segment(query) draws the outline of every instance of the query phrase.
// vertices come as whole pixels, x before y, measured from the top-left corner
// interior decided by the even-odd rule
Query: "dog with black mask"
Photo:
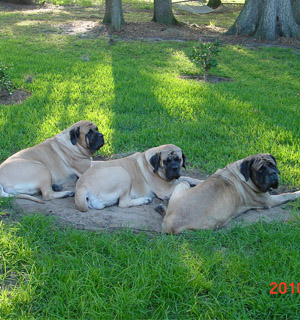
[[[268,191],[278,188],[279,178],[279,172],[275,158],[270,154],[256,154],[229,164],[225,168],[217,170],[216,172],[202,183],[191,189],[188,183],[184,182],[178,185],[175,189],[170,199],[163,223],[163,232],[168,233],[177,234],[185,230],[210,229],[215,229],[222,226],[228,222],[228,220],[248,210],[256,208],[270,208],[298,198],[300,195],[300,191],[276,195],[271,195]],[[165,211],[161,207],[159,211]]]

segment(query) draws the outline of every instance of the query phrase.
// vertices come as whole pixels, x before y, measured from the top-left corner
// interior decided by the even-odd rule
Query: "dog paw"
[[[52,184],[52,190],[56,192],[62,191],[63,188],[62,185],[54,184]]]
[[[152,202],[152,198],[148,197],[145,197],[145,199],[144,203],[147,204],[151,203]]]
[[[166,212],[166,207],[162,204],[157,205],[155,208],[154,208],[156,212],[157,212],[163,217],[165,216]]]
[[[71,192],[67,193],[64,197],[65,198],[70,197],[74,197],[75,196],[75,192]]]

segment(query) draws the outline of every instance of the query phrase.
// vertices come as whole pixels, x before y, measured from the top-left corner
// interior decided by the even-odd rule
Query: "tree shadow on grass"
[[[224,158],[233,161],[253,153],[270,152],[281,162],[283,182],[295,183],[299,184],[300,172],[297,168],[297,162],[300,165],[297,155],[298,151],[296,147],[299,141],[300,122],[297,115],[296,100],[297,86],[293,76],[294,70],[281,65],[279,70],[278,60],[288,56],[291,58],[284,64],[295,66],[297,57],[291,50],[275,49],[269,52],[265,49],[251,50],[243,48],[239,50],[229,48],[230,54],[220,55],[218,68],[214,71],[230,77],[235,81],[212,84],[207,84],[210,88],[210,96],[207,102],[209,107],[204,107],[205,112],[215,118],[216,125],[214,130],[219,148],[218,152],[222,154]],[[189,50],[183,47],[184,55],[189,56]],[[212,135],[211,127],[207,135]],[[224,141],[220,145],[219,141]],[[222,132],[221,136],[217,133]],[[229,158],[224,155],[228,154]],[[223,165],[227,164],[222,161]]]
[[[161,100],[161,85],[157,75],[160,71],[153,61],[158,59],[151,49],[151,44],[142,42],[138,43],[130,42],[126,43],[117,41],[115,45],[111,46],[112,62],[112,73],[114,84],[114,92],[115,98],[112,104],[113,119],[112,124],[114,131],[111,141],[114,146],[114,150],[130,151],[131,150],[144,151],[149,148],[168,143],[181,144],[174,133],[176,130],[176,126],[172,127],[174,120],[172,116]],[[157,44],[160,48],[160,56],[159,60],[161,64],[167,63],[169,46],[165,44]]]

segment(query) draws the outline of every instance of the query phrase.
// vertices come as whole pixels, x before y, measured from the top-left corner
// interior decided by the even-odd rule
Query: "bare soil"
[[[122,228],[129,228],[136,232],[144,231],[157,233],[161,233],[162,217],[159,213],[155,211],[155,207],[160,204],[168,205],[167,203],[157,198],[153,199],[152,203],[142,206],[127,208],[120,208],[116,205],[99,210],[90,210],[87,212],[81,212],[77,209],[73,198],[66,198],[48,201],[44,205],[27,200],[19,199],[14,200],[16,211],[21,212],[32,213],[39,212],[49,216],[55,216],[60,224],[72,226],[79,229],[92,230],[114,230]],[[292,217],[291,206],[286,205],[264,210],[251,210],[231,220],[224,228],[230,228],[235,225],[244,224],[252,224],[257,222],[261,219],[267,222],[276,221],[289,221]],[[208,176],[197,171],[187,171],[182,174],[200,179],[206,179]],[[75,188],[74,184],[67,184],[64,188],[70,190]],[[286,188],[282,188],[276,192],[287,191]]]
[[[222,76],[210,75],[210,74],[206,76],[206,80],[205,77],[202,75],[182,75],[178,78],[189,80],[193,80],[202,82],[213,83],[226,82],[233,81],[233,79],[226,77]]]
[[[23,90],[17,89],[19,90],[15,90],[12,94],[2,95],[0,95],[0,104],[7,105],[16,104],[20,104],[28,98],[28,97],[32,94]]]

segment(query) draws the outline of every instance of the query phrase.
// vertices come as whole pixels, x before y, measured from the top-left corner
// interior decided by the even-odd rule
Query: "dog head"
[[[274,157],[270,154],[256,154],[258,155],[253,155],[246,158],[241,162],[240,170],[247,182],[250,178],[258,189],[262,192],[266,192],[272,189],[278,188],[280,171],[278,170],[276,161]]]
[[[170,181],[174,179],[178,179],[181,174],[181,167],[185,167],[185,156],[180,148],[171,144],[163,145],[159,147],[150,149],[146,153],[146,157],[151,166],[154,173],[158,175],[165,180]]]
[[[94,153],[98,150],[104,145],[104,139],[103,134],[99,132],[97,126],[93,123],[89,121],[80,121],[76,123],[70,128],[70,140],[73,145],[79,144],[81,146],[85,149],[90,150],[88,151],[92,154]]]

